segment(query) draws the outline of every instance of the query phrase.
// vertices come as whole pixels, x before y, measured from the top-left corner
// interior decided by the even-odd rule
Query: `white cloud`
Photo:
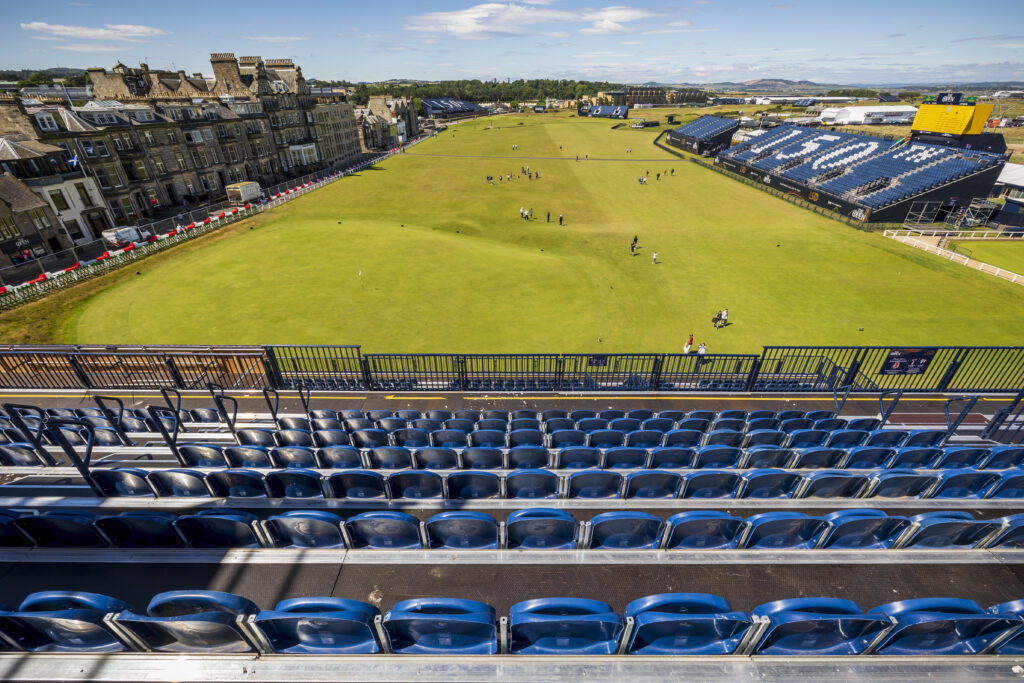
[[[579,23],[590,24],[578,32],[584,35],[610,35],[633,32],[626,24],[641,19],[659,16],[646,9],[618,6],[570,11],[549,7],[553,2],[546,0],[513,0],[509,2],[486,2],[460,10],[436,12],[405,17],[403,28],[410,31],[441,33],[462,40],[484,40],[497,37],[513,37],[531,34],[535,27],[553,24]],[[548,37],[564,37],[566,31],[540,31]]]
[[[102,27],[91,27],[68,25],[52,24],[44,22],[24,22],[19,25],[24,30],[67,39],[73,39],[139,42],[143,39],[159,35],[164,35],[168,32],[158,28],[141,25],[117,24],[107,24]]]
[[[620,44],[625,45],[639,45],[643,44],[643,41],[633,40],[629,40],[625,41],[621,41]]]
[[[1024,48],[1024,43],[1003,43],[997,44],[994,46],[998,48],[1015,49],[1020,49]]]
[[[68,43],[52,46],[50,49],[65,51],[90,53],[95,52],[115,52],[123,49],[123,47],[117,46],[77,43]]]
[[[578,31],[583,35],[613,35],[635,32],[623,24],[641,19],[651,18],[658,15],[647,10],[620,6],[613,6],[585,13],[586,20],[594,22],[592,26]]]
[[[290,36],[242,36],[242,40],[246,40],[276,44],[281,44],[307,40],[306,37]]]

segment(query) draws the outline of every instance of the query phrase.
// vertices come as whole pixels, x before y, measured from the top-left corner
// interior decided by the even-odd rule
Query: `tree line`
[[[351,101],[358,106],[364,106],[372,95],[386,95],[411,98],[450,98],[473,102],[490,102],[533,101],[547,98],[564,99],[578,99],[586,95],[594,95],[598,92],[621,89],[621,83],[544,79],[521,79],[513,81],[482,81],[474,79],[424,82],[358,84],[342,81],[316,81],[316,85],[345,87],[352,90]]]

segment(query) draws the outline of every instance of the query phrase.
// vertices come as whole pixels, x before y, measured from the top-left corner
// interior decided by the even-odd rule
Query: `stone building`
[[[385,95],[379,96],[369,96],[367,108],[371,113],[383,118],[390,118],[392,123],[398,125],[399,135],[403,141],[416,137],[419,133],[419,125],[418,116],[413,102],[404,97],[395,98]]]
[[[58,220],[46,202],[32,191],[27,185],[10,173],[0,173],[0,267],[21,263],[46,254],[60,251],[72,245],[61,236]]]
[[[373,113],[367,108],[356,108],[355,113],[355,118],[359,125],[358,131],[361,146],[363,153],[385,151],[397,145],[398,129],[397,124],[391,124],[391,116],[381,116]]]

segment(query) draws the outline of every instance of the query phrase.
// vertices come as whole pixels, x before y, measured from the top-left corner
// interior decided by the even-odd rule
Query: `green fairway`
[[[976,260],[1023,275],[1024,275],[1024,240],[1016,242],[996,241],[972,241],[965,241],[953,242],[960,252]]]
[[[816,215],[654,147],[659,129],[612,129],[615,122],[548,114],[498,117],[461,124],[377,166],[275,209],[255,228],[154,264],[139,263],[140,274],[99,291],[69,312],[58,341],[73,343],[221,344],[270,343],[360,344],[369,352],[516,352],[675,351],[690,332],[713,353],[758,351],[763,344],[1013,344],[1024,336],[1024,288]],[[732,325],[712,330],[711,316],[728,306]],[[514,174],[515,180],[487,183],[486,175]],[[541,177],[530,180],[518,173],[526,164]],[[520,219],[520,207],[534,210],[532,222]],[[639,236],[638,256],[630,256],[629,242]],[[642,187],[636,179],[648,171],[650,180]]]

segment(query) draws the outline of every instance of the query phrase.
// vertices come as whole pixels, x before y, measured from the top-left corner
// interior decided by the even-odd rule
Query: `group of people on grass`
[[[520,209],[520,215],[523,220],[533,220],[533,209],[522,207]],[[564,216],[559,213],[558,219],[558,223],[560,226],[564,225]],[[551,223],[551,213],[547,212],[546,222]]]

